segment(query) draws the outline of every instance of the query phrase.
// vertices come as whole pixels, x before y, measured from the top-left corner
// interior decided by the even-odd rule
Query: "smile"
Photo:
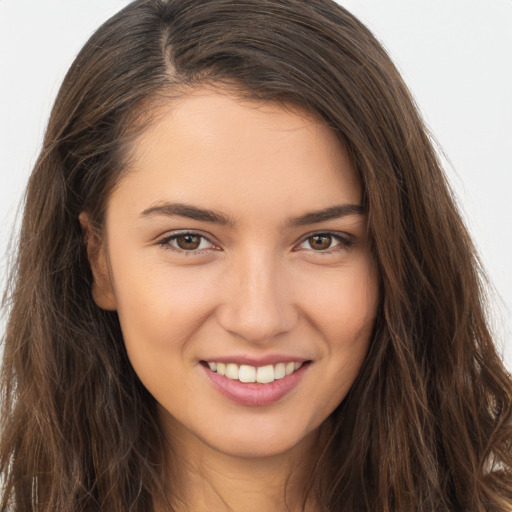
[[[229,362],[201,361],[201,366],[206,376],[215,389],[231,401],[246,406],[266,406],[280,401],[299,385],[306,371],[310,368],[312,361],[292,362],[281,362],[259,366]]]
[[[210,370],[233,380],[237,380],[244,383],[254,383],[267,384],[286,377],[292,374],[302,366],[303,362],[290,362],[286,363],[282,362],[274,365],[268,365],[257,367],[244,364],[239,365],[234,363],[206,362]]]

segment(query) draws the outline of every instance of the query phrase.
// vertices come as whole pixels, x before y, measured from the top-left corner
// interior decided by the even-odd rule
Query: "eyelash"
[[[337,252],[344,251],[348,250],[354,244],[354,240],[345,235],[328,231],[322,231],[309,234],[301,240],[301,242],[295,246],[300,246],[305,243],[309,240],[315,237],[324,236],[331,237],[332,241],[338,242],[337,244],[325,250],[320,250],[308,249],[316,254],[323,255],[329,255]]]
[[[182,231],[165,237],[156,242],[165,250],[170,250],[182,255],[190,256],[206,254],[209,250],[218,250],[220,249],[203,234],[193,231]],[[327,255],[342,251],[346,251],[354,244],[354,240],[345,235],[328,231],[321,231],[308,234],[302,238],[300,242],[294,246],[294,251],[301,250],[296,248],[300,246],[312,238],[320,236],[327,236],[332,238],[332,240],[338,242],[337,244],[324,250],[307,249],[316,254],[323,255]],[[179,238],[187,235],[200,237],[201,241],[208,241],[212,246],[205,249],[185,250],[174,246],[170,243]]]
[[[160,239],[157,243],[159,245],[165,250],[170,250],[182,255],[189,256],[200,255],[205,253],[213,248],[215,250],[219,250],[206,236],[194,231],[181,231],[183,232],[178,232]],[[201,243],[203,241],[207,241],[213,246],[206,249],[184,250],[174,246],[170,243],[180,237],[188,236],[187,235],[199,237],[201,238]]]

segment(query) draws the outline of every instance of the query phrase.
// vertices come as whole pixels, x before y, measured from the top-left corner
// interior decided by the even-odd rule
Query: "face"
[[[98,258],[93,263],[96,302],[103,308],[117,310],[129,358],[140,379],[159,404],[163,425],[180,438],[228,454],[245,457],[274,455],[300,448],[345,397],[366,356],[378,302],[377,278],[366,238],[366,219],[361,207],[361,186],[346,152],[332,131],[309,115],[274,104],[245,101],[207,89],[195,91],[159,111],[158,122],[148,128],[133,147],[130,169],[110,197],[107,207],[105,232]]]

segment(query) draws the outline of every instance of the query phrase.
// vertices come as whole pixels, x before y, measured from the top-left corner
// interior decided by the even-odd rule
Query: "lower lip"
[[[202,366],[208,378],[215,388],[223,395],[229,399],[241,405],[252,406],[263,406],[272,404],[282,399],[298,385],[301,379],[309,367],[310,362],[303,364],[300,368],[289,375],[285,377],[266,384],[254,383],[243,383],[238,380],[231,379],[212,371],[207,366]]]

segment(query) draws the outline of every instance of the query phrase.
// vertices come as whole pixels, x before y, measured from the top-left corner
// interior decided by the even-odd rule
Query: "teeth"
[[[252,366],[246,365],[241,365],[239,369],[239,380],[242,382],[249,383],[256,382],[256,368]]]
[[[248,365],[239,365],[232,363],[208,362],[209,369],[232,380],[238,380],[244,383],[253,383],[255,382],[263,384],[271,383],[275,380],[281,379],[289,375],[301,367],[303,363],[299,362],[279,363],[275,365],[268,365],[260,367],[256,367]]]
[[[226,365],[225,372],[225,376],[229,378],[234,380],[238,380],[239,376],[239,372],[238,367],[236,364],[230,363]]]
[[[285,377],[286,375],[286,367],[284,363],[279,363],[275,366],[274,371],[274,379],[281,379]]]
[[[271,364],[266,366],[260,367],[259,366],[257,370],[256,381],[260,383],[270,383],[274,381],[274,368]]]

